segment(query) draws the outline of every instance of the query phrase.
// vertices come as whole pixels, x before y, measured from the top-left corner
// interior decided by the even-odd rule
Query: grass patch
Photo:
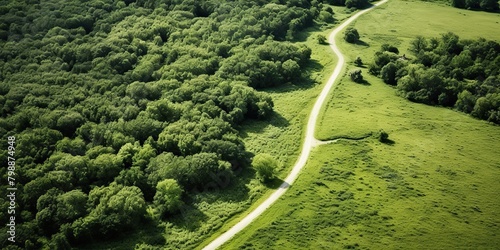
[[[286,194],[246,229],[225,245],[222,249],[340,249],[344,248],[377,249],[404,249],[410,247],[416,249],[453,249],[474,248],[493,249],[500,244],[500,213],[497,208],[500,204],[496,193],[500,186],[497,179],[500,173],[498,150],[500,146],[500,128],[449,109],[412,103],[396,95],[395,90],[362,69],[367,84],[354,84],[345,75],[331,95],[331,100],[323,109],[317,128],[317,138],[326,139],[343,137],[356,138],[383,130],[387,132],[392,143],[381,143],[374,137],[358,140],[340,140],[336,143],[319,146],[312,153],[310,159],[297,180]],[[409,42],[417,35],[436,36],[450,30],[461,37],[474,39],[478,37],[499,40],[498,25],[500,17],[496,14],[463,10],[435,3],[412,1],[389,1],[387,4],[359,18],[354,25],[360,33],[363,44],[351,45],[338,40],[349,64],[345,72],[355,67],[352,62],[359,55],[365,63],[372,61],[373,54],[383,42],[395,45],[406,55]]]

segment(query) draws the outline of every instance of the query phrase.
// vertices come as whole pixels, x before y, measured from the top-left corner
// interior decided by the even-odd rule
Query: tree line
[[[500,124],[500,44],[495,41],[490,41],[480,38],[475,40],[461,39],[455,34],[448,32],[436,38],[427,38],[419,36],[412,41],[410,47],[413,57],[401,56],[397,48],[388,44],[384,44],[379,51],[375,53],[374,61],[369,68],[370,73],[380,76],[385,83],[396,86],[401,95],[412,101],[433,105],[451,107],[463,112],[468,113],[477,118]]]
[[[498,0],[451,0],[451,4],[453,7],[465,9],[481,10],[490,11],[498,11],[499,9],[499,5]]]
[[[18,191],[17,247],[9,245],[10,249],[68,249],[73,246],[119,235],[122,231],[131,229],[152,210],[157,217],[166,220],[175,215],[189,190],[206,184],[208,175],[223,173],[234,178],[233,169],[250,165],[251,159],[237,130],[243,122],[250,119],[267,119],[273,112],[273,100],[262,89],[300,80],[310,59],[311,49],[291,42],[301,30],[318,21],[328,20],[334,13],[319,1],[293,0],[260,1],[170,0],[92,0],[86,1],[32,0],[26,1],[0,0],[0,136],[3,142],[9,136],[16,136],[16,170]],[[6,224],[8,203],[3,196],[0,202],[0,222]],[[0,234],[2,248],[7,247],[6,234]],[[0,154],[2,160],[7,158],[7,148],[2,146]],[[6,179],[6,168],[1,168],[2,179]]]

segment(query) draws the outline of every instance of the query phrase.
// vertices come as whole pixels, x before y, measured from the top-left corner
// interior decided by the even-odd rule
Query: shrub
[[[354,63],[357,64],[355,65],[359,67],[363,65],[362,59],[358,56],[354,61]]]
[[[259,179],[263,182],[266,182],[273,178],[275,169],[278,167],[278,162],[275,158],[270,155],[265,153],[262,153],[257,155],[253,158],[252,163],[253,168],[257,171],[257,175]]]
[[[349,43],[357,43],[355,42],[359,41],[360,36],[358,32],[355,28],[347,28],[344,34],[344,40],[348,42]]]
[[[327,44],[327,40],[325,36],[320,34],[318,35],[316,36],[318,37],[316,37],[319,44]]]
[[[383,130],[380,130],[378,137],[379,141],[383,143],[387,142],[389,137],[388,133]]]
[[[353,70],[349,72],[349,77],[350,75],[351,80],[357,83],[361,83],[363,80],[362,71],[360,69],[356,69],[354,70]]]

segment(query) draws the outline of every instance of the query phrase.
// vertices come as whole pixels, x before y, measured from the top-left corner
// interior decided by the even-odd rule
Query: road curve
[[[320,110],[336,80],[339,76],[345,63],[345,60],[339,49],[336,45],[335,38],[336,35],[353,21],[361,15],[367,12],[373,8],[386,2],[389,0],[384,0],[377,3],[371,7],[363,10],[357,13],[345,21],[331,32],[328,39],[331,48],[338,58],[337,64],[332,74],[325,85],[315,103],[308,120],[306,131],[306,135],[300,156],[290,173],[278,189],[274,192],[262,203],[255,209],[235,225],[217,238],[204,248],[202,250],[212,250],[218,248],[251,223],[256,218],[260,215],[285,193],[288,188],[295,180],[306,163],[312,148],[318,144],[314,136],[317,118],[319,114]]]

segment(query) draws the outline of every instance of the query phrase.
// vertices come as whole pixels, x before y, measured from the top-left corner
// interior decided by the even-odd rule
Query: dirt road
[[[314,137],[314,133],[319,112],[336,80],[338,79],[345,63],[344,57],[337,46],[335,40],[336,35],[340,32],[353,21],[361,15],[377,6],[388,1],[384,0],[375,4],[375,5],[370,8],[365,9],[357,13],[345,21],[339,26],[334,29],[329,36],[329,42],[331,48],[338,58],[337,64],[333,72],[316,101],[314,106],[310,114],[306,130],[306,135],[300,156],[290,173],[280,187],[273,193],[261,204],[254,210],[230,229],[221,235],[204,248],[204,250],[210,250],[218,248],[242,230],[267,209],[286,192],[288,188],[295,180],[306,163],[312,148],[318,144],[316,139]]]

